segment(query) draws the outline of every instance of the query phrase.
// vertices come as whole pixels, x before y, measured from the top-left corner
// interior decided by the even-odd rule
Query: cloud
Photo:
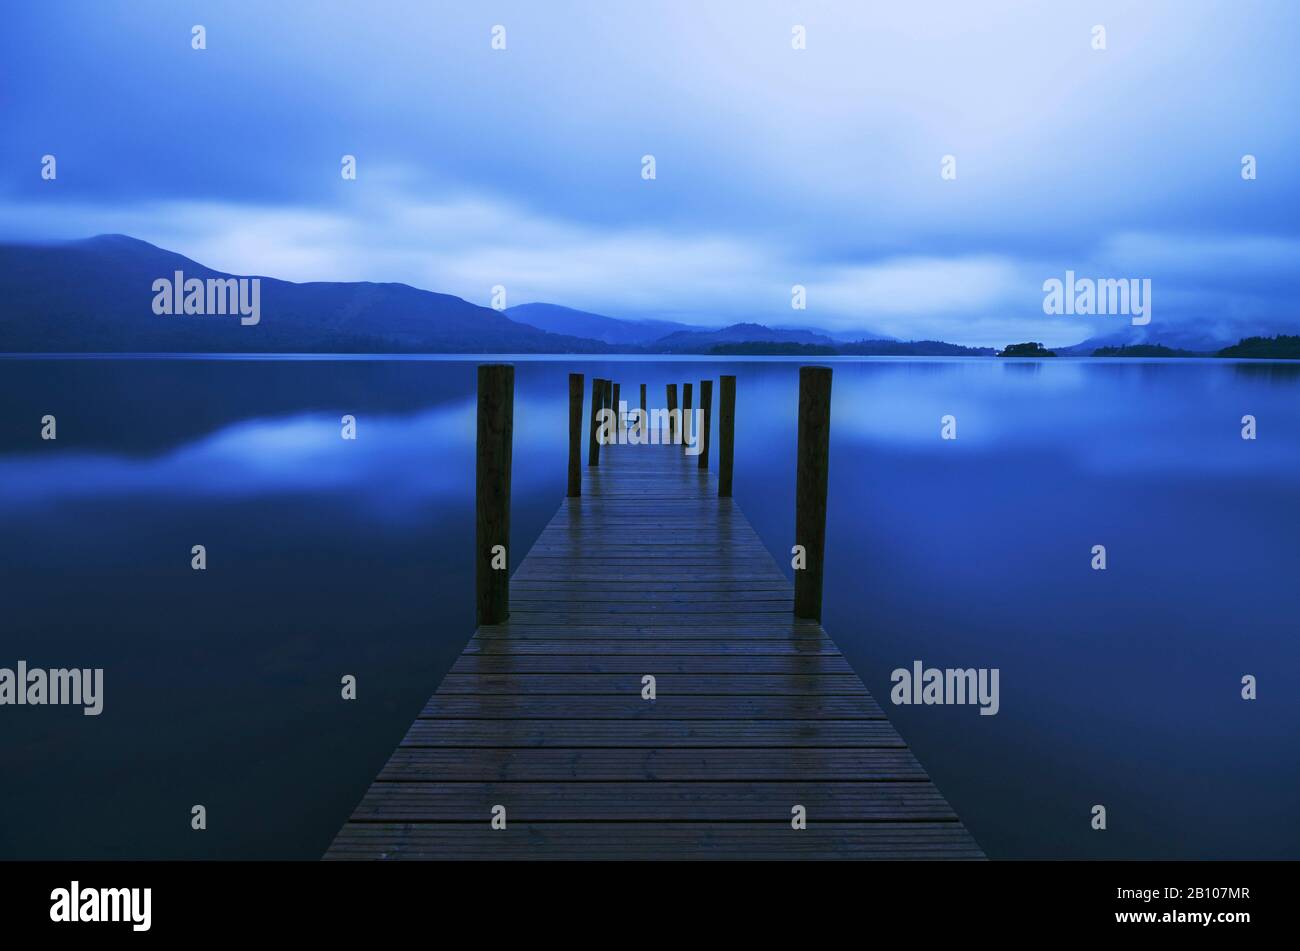
[[[542,300],[620,317],[669,318],[706,326],[745,321],[981,345],[1036,339],[1057,347],[1120,328],[1094,319],[1048,317],[1042,313],[1043,281],[1072,270],[1081,277],[1152,278],[1158,311],[1151,336],[1193,319],[1225,338],[1294,325],[1296,315],[1278,301],[1293,301],[1299,282],[1300,239],[1250,234],[1127,232],[1107,236],[1088,250],[1045,249],[1032,254],[894,254],[831,264],[801,255],[799,247],[760,236],[633,226],[583,224],[481,194],[448,195],[441,201],[413,193],[403,170],[378,170],[365,195],[324,207],[171,201],[121,207],[64,203],[44,210],[41,237],[75,237],[122,230],[221,270],[301,281],[397,281],[487,304],[495,285],[506,287],[508,304]],[[791,310],[791,287],[799,283],[807,287],[807,310]],[[0,207],[8,221],[30,218],[35,209],[11,204]]]
[[[207,11],[209,49],[197,53],[167,2],[147,0],[118,9],[55,0],[10,11],[0,53],[13,75],[42,78],[9,88],[0,122],[0,222],[10,238],[128,232],[220,268],[306,280],[398,280],[486,303],[491,286],[505,284],[511,304],[543,299],[618,316],[660,316],[701,323],[755,320],[987,343],[1026,339],[1068,344],[1098,331],[1096,325],[1042,319],[1041,281],[1065,272],[1153,277],[1159,322],[1249,326],[1253,321],[1290,320],[1300,179],[1285,173],[1286,157],[1300,150],[1294,35],[1300,8],[1278,1],[1261,16],[1226,17],[1173,0],[1131,4],[1097,0],[1086,19],[1059,3],[807,6],[796,10],[781,2],[668,0],[591,15],[588,4],[498,1],[489,17],[471,5],[318,3],[309,18],[277,4],[231,3]],[[38,158],[57,154],[59,181],[41,181]],[[1259,156],[1259,180],[1240,179],[1240,155]],[[790,286],[809,287],[809,310],[790,310]],[[491,24],[508,26],[509,49],[489,49]],[[340,155],[357,155],[358,180],[340,180]],[[640,155],[656,154],[659,178],[640,179]],[[808,49],[790,49],[791,23],[807,26]],[[1108,50],[1090,49],[1091,26],[1107,25]],[[944,154],[957,156],[958,179],[939,178]]]

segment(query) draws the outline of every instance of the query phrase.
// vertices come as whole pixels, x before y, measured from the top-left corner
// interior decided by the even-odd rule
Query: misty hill
[[[1256,336],[1245,338],[1233,345],[1220,350],[1217,356],[1229,358],[1280,359],[1300,359],[1300,335],[1279,335],[1273,338]]]
[[[661,320],[619,319],[547,303],[530,303],[507,308],[504,312],[510,319],[546,331],[598,340],[608,344],[624,344],[637,345],[650,343],[678,331],[691,331],[697,329],[682,323]]]
[[[1091,355],[1095,357],[1158,357],[1167,358],[1205,356],[1191,351],[1180,350],[1156,344],[1135,344],[1135,345],[1116,347],[1101,347],[1092,351]]]
[[[992,348],[968,347],[936,341],[859,340],[855,342],[832,345],[803,343],[750,341],[737,343],[714,344],[707,352],[716,355],[799,355],[806,356],[831,355],[854,356],[992,356],[998,352]]]
[[[991,356],[996,354],[996,349],[989,347],[970,347],[938,341],[927,340],[919,341],[901,341],[886,339],[884,340],[862,340],[838,345],[838,352],[845,355],[889,356]]]
[[[833,340],[826,335],[807,330],[793,329],[774,329],[755,323],[739,323],[714,330],[688,330],[675,332],[652,342],[650,346],[654,351],[674,353],[707,353],[714,352],[713,348],[721,345],[755,343],[813,345],[826,347],[833,346]]]
[[[1063,356],[1089,356],[1099,349],[1109,350],[1142,346],[1159,346],[1195,354],[1210,355],[1230,343],[1232,339],[1194,328],[1166,327],[1153,329],[1154,325],[1139,327],[1129,325],[1113,332],[1093,337],[1073,346],[1056,348],[1057,353]]]
[[[177,254],[124,235],[104,235],[88,239],[46,244],[0,244],[0,352],[605,352],[611,348],[597,341],[548,333],[459,298],[395,283],[290,282],[261,277],[260,323],[243,327],[238,317],[162,316],[153,313],[153,282],[182,270],[187,280],[231,277]]]
[[[837,355],[838,351],[834,347],[825,345],[777,342],[748,341],[750,342],[714,344],[707,352],[714,355],[799,355],[806,356]]]

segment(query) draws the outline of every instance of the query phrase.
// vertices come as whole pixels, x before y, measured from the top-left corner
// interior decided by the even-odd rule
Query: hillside
[[[177,254],[124,235],[106,235],[83,240],[46,244],[0,244],[0,352],[603,352],[611,349],[601,342],[545,332],[459,298],[394,283],[291,282],[261,277],[260,322],[245,327],[236,316],[155,315],[153,282],[181,270],[187,280],[232,277]]]
[[[649,346],[653,351],[675,353],[708,353],[715,352],[714,348],[723,345],[764,343],[769,344],[791,344],[830,347],[834,343],[830,337],[813,331],[790,329],[776,329],[755,323],[739,323],[714,330],[689,330],[676,332],[653,341]]]
[[[545,331],[597,340],[608,344],[638,345],[647,344],[678,331],[690,331],[697,329],[677,322],[657,320],[633,320],[614,318],[548,303],[530,303],[507,308],[504,312],[510,319]]]

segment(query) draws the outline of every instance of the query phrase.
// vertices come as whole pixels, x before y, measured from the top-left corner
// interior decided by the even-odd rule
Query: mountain
[[[881,340],[861,340],[840,344],[837,349],[840,354],[847,355],[892,356],[994,356],[998,351],[993,347],[970,347],[933,340],[911,341],[899,341],[891,339]]]
[[[1195,354],[1210,354],[1235,341],[1205,331],[1187,328],[1169,327],[1154,329],[1150,326],[1138,327],[1132,325],[1110,333],[1090,338],[1072,346],[1054,348],[1060,356],[1088,356],[1098,349],[1114,349],[1141,346],[1162,346],[1174,350],[1189,351]]]
[[[232,278],[178,254],[123,235],[103,235],[94,238],[47,244],[0,244],[0,352],[538,352],[606,352],[611,348],[601,342],[542,331],[460,298],[395,283],[290,282],[260,277],[260,322],[244,326],[238,316],[157,315],[153,310],[155,279],[172,279],[175,271],[203,280]]]
[[[1217,356],[1229,358],[1270,359],[1286,359],[1295,360],[1300,359],[1300,335],[1278,335],[1272,338],[1255,336],[1244,338],[1239,342],[1220,351]]]
[[[674,332],[698,329],[685,324],[671,321],[614,318],[548,303],[529,303],[507,308],[504,313],[512,320],[547,331],[598,340],[611,345],[623,344],[638,345],[650,343]]]
[[[707,352],[712,355],[764,355],[768,356],[785,355],[803,356],[808,357],[837,355],[838,351],[834,347],[825,345],[782,342],[747,341],[735,343],[721,343],[713,345]]]
[[[1100,358],[1109,357],[1132,358],[1150,358],[1154,357],[1167,358],[1193,357],[1204,356],[1204,354],[1170,348],[1159,344],[1135,344],[1121,347],[1100,347],[1092,351],[1091,355]]]
[[[823,334],[801,329],[776,329],[753,323],[737,323],[720,329],[704,330],[697,329],[678,331],[655,340],[649,345],[654,351],[676,353],[704,353],[713,352],[713,348],[719,345],[751,343],[791,344],[833,346],[832,338]]]
[[[871,328],[861,327],[849,331],[839,330],[828,330],[817,328],[802,328],[783,325],[775,325],[773,329],[782,330],[792,330],[809,329],[816,333],[822,334],[838,344],[848,344],[866,341],[894,341],[898,338],[875,330]]]

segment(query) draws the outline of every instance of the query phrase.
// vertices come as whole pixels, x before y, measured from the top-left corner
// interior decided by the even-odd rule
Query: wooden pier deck
[[[733,500],[718,497],[716,479],[678,446],[605,446],[598,467],[584,467],[582,497],[566,498],[510,581],[510,620],[479,628],[331,846],[326,859],[976,859],[981,851],[819,623],[792,617],[792,587]],[[792,808],[806,808],[807,829],[792,829]],[[492,809],[505,806],[506,829],[491,828]],[[656,700],[642,699],[644,675],[654,676]]]

